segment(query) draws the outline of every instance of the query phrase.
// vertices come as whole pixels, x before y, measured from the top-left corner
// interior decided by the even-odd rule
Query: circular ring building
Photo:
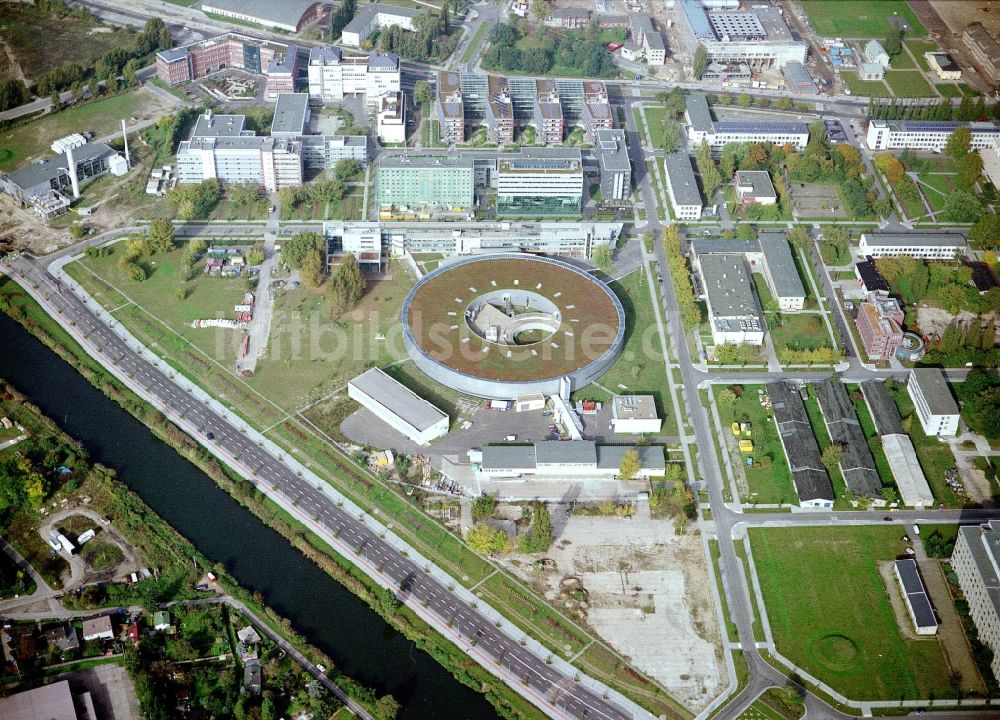
[[[406,297],[402,312],[405,348],[418,367],[435,381],[469,395],[506,401],[530,393],[558,394],[564,379],[572,391],[599,379],[617,360],[624,344],[625,318],[621,302],[603,282],[563,261],[523,254],[493,254],[462,259],[442,266],[421,279]]]

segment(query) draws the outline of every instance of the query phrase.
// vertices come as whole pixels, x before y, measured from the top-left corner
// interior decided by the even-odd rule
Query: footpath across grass
[[[949,668],[938,639],[912,640],[901,637],[877,563],[890,562],[905,551],[899,527],[859,526],[853,527],[775,528],[749,530],[752,548],[768,616],[778,650],[791,661],[853,700],[900,699],[919,699],[950,696]]]

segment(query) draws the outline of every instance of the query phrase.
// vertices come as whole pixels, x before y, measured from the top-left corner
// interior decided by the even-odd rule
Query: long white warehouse
[[[419,444],[425,445],[447,433],[449,428],[449,416],[379,369],[373,368],[348,381],[348,396],[376,415],[382,421]]]

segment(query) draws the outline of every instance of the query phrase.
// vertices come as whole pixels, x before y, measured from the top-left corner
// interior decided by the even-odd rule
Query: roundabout
[[[485,398],[508,400],[527,393],[557,394],[564,377],[573,391],[596,380],[616,362],[624,344],[625,318],[621,302],[603,282],[567,263],[549,258],[514,253],[469,257],[440,267],[420,280],[405,299],[402,312],[405,348],[417,366],[435,381],[464,393]]]

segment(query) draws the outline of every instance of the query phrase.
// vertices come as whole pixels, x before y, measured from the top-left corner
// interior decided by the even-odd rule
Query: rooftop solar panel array
[[[806,125],[801,123],[767,123],[745,122],[716,122],[714,126],[716,133],[736,132],[739,133],[786,133],[790,134],[801,133],[808,133],[808,129]]]

